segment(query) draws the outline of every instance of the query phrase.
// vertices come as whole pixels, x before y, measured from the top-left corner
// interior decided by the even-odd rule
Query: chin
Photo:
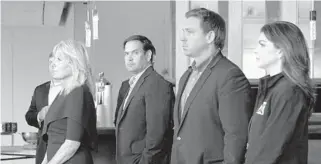
[[[261,63],[257,61],[256,63],[256,67],[262,69],[262,64]]]
[[[188,57],[193,57],[193,55],[192,54],[188,52],[184,52],[184,55]]]
[[[65,78],[59,77],[55,77],[54,75],[53,79],[62,80]]]
[[[265,70],[265,66],[263,65],[257,65],[258,68],[261,69]]]
[[[130,67],[128,67],[126,66],[127,71],[129,71],[134,70]]]
[[[128,70],[128,72],[132,73],[136,71],[135,69],[130,68],[126,69]]]

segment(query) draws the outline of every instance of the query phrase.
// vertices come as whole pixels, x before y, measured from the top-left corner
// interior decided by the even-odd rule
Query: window
[[[313,78],[321,78],[321,44],[319,40],[321,32],[321,23],[320,19],[317,19],[317,41],[316,39],[313,49],[313,43],[310,39],[310,24],[309,15],[312,8],[312,1],[301,1],[245,1],[242,2],[243,12],[243,27],[242,31],[243,33],[242,37],[243,37],[242,47],[243,51],[242,62],[242,68],[247,78],[252,79],[257,79],[264,76],[264,72],[255,66],[255,62],[253,55],[254,48],[256,47],[256,42],[259,35],[260,28],[266,23],[271,22],[278,20],[290,21],[298,25],[298,26],[302,31],[304,35],[308,45],[310,53],[311,59],[314,59],[311,63],[313,68]],[[317,14],[321,14],[321,2],[315,1],[314,6]],[[286,9],[286,12],[282,11]],[[321,16],[317,15],[317,18]]]
[[[257,79],[264,76],[265,75],[265,71],[261,69],[259,69],[256,65],[255,57],[253,53],[257,45],[257,40],[260,33],[260,28],[265,24],[267,15],[266,12],[266,3],[268,3],[269,2],[259,1],[243,1],[242,8],[243,6],[243,30],[242,28],[243,36],[243,44],[242,69],[247,78],[252,79]]]

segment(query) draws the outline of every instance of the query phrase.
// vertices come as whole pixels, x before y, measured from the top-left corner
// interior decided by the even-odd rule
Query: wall
[[[180,77],[181,77],[188,67],[189,65],[190,59],[186,56],[184,55],[181,47],[182,47],[180,39],[181,29],[182,31],[182,25],[185,18],[185,13],[189,10],[190,6],[188,5],[190,5],[188,1],[177,1],[176,4],[175,8],[176,8],[175,12],[176,20],[176,27],[175,31],[176,39],[176,43],[175,41],[176,47],[175,51],[176,53],[176,57],[175,74],[176,86],[178,86]],[[178,91],[178,87],[176,87],[176,92]]]
[[[37,129],[28,125],[25,120],[25,114],[28,110],[35,87],[40,84],[50,79],[48,72],[48,56],[54,45],[58,43],[59,41],[64,39],[73,38],[73,24],[74,26],[73,17],[73,9],[65,27],[53,26],[36,26],[30,25],[26,26],[22,24],[13,26],[1,25],[1,74],[1,121],[18,122],[18,132],[24,132],[37,131]],[[14,145],[22,145],[26,143],[22,139],[22,137],[18,134],[14,134],[14,140],[11,139],[11,136],[1,136],[1,145],[10,145],[14,141]]]
[[[106,78],[113,84],[112,93],[112,102],[113,110],[115,109],[118,92],[122,82],[131,76],[127,71],[124,64],[123,42],[129,35],[139,34],[147,36],[153,43],[156,49],[155,69],[160,73],[165,69],[171,69],[172,67],[170,56],[173,56],[172,51],[173,49],[171,41],[172,36],[171,31],[171,10],[169,1],[163,1],[159,2],[155,1],[129,2],[122,1],[118,2],[114,1],[109,1],[105,2],[96,2],[97,7],[99,14],[99,40],[95,41],[90,49],[90,55],[95,77],[97,78],[99,72],[104,71]],[[84,22],[86,18],[86,6],[82,3],[77,3],[75,6],[75,39],[83,41],[85,40]],[[171,76],[173,72],[169,71]]]
[[[1,96],[1,121],[9,121],[18,122],[18,132],[31,131],[37,131],[37,129],[27,125],[24,116],[29,107],[34,88],[38,85],[50,79],[47,68],[48,56],[54,45],[61,40],[70,38],[74,38],[77,40],[84,41],[84,21],[86,18],[86,5],[76,2],[68,19],[66,27],[50,26],[46,26],[18,25],[10,26],[2,24],[1,29],[2,33],[1,38]],[[100,17],[99,26],[99,38],[89,50],[91,55],[94,74],[98,76],[98,72],[104,71],[107,78],[113,85],[112,95],[113,99],[113,109],[115,108],[118,91],[122,81],[129,77],[130,75],[125,68],[123,58],[123,51],[122,44],[124,39],[129,36],[135,34],[141,34],[147,36],[153,43],[157,50],[155,67],[156,71],[161,72],[165,69],[168,69],[170,78],[174,75],[172,59],[174,48],[172,41],[171,27],[172,29],[171,2],[111,2],[96,2]],[[19,134],[14,134],[14,140],[9,136],[1,136],[2,145],[10,145],[12,140],[16,146],[25,144]]]

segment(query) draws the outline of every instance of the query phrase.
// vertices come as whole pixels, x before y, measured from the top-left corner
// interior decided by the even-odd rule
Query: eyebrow
[[[192,31],[193,29],[189,27],[185,28],[183,28],[183,30]]]
[[[125,51],[123,52],[127,53],[139,50],[139,48],[136,48],[136,49],[129,51]]]
[[[59,54],[57,55],[52,56],[56,58],[61,58],[62,55]]]
[[[64,59],[65,56],[62,54],[56,54],[51,57],[53,58],[57,58]]]

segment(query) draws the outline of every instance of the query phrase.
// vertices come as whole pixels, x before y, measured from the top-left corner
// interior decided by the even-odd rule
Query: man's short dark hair
[[[151,58],[151,62],[153,62],[153,56],[156,55],[156,50],[151,41],[146,37],[142,35],[133,35],[129,37],[123,42],[123,48],[125,48],[126,43],[130,41],[140,41],[143,45],[143,49],[146,53],[149,49],[152,53]]]
[[[226,29],[225,20],[218,14],[210,10],[203,8],[196,8],[186,12],[185,17],[187,18],[191,17],[195,17],[201,20],[201,24],[200,25],[202,28],[204,33],[208,33],[210,31],[214,31],[215,35],[214,43],[216,47],[222,50],[224,47],[225,40],[226,36]]]

